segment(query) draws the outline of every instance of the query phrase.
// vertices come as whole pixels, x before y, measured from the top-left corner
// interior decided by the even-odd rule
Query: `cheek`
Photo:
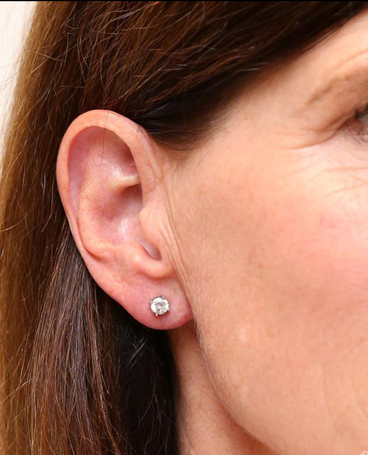
[[[368,375],[367,331],[368,317],[368,184],[351,191],[353,182],[335,172],[285,172],[285,167],[269,165],[268,170],[248,172],[250,168],[232,167],[228,160],[223,162],[221,175],[231,175],[231,178],[207,179],[208,184],[192,190],[196,197],[189,202],[195,209],[195,225],[184,225],[189,238],[195,239],[196,247],[188,244],[184,247],[187,267],[193,272],[189,278],[193,311],[198,322],[212,375],[232,417],[257,437],[269,439],[270,444],[282,446],[281,434],[294,434],[297,442],[301,431],[312,434],[314,426],[318,420],[320,434],[327,435],[332,432],[330,413],[340,415],[357,392],[352,386]],[[323,449],[323,442],[315,439],[316,448]],[[368,396],[360,397],[361,404],[368,403]],[[346,422],[342,418],[341,427],[346,431]]]

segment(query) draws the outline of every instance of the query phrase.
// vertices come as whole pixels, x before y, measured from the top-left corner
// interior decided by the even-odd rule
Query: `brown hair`
[[[98,108],[114,110],[137,122],[159,143],[171,149],[173,158],[183,157],[212,131],[225,108],[243,90],[267,75],[270,69],[303,52],[362,10],[366,3],[357,1],[314,2],[212,2],[162,1],[146,2],[61,1],[57,2],[38,2],[24,48],[12,110],[7,131],[0,188],[1,395],[1,454],[68,455],[136,454],[141,455],[178,454],[176,415],[177,390],[175,366],[167,332],[147,328],[136,321],[118,304],[99,288],[90,275],[74,243],[57,190],[55,167],[59,144],[69,124],[82,112]]]

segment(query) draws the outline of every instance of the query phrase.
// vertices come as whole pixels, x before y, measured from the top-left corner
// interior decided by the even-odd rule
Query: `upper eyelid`
[[[299,118],[306,118],[309,126],[315,131],[337,130],[347,120],[355,115],[356,110],[364,108],[368,102],[368,51],[354,58],[346,59],[344,64],[332,71],[330,65],[330,72],[326,68],[322,71],[316,72],[317,79],[312,90],[308,90],[303,101],[297,106],[293,113],[294,117]],[[323,80],[323,74],[327,75]]]
[[[358,66],[347,72],[341,73],[331,79],[328,84],[324,84],[322,88],[316,90],[308,100],[307,105],[312,106],[318,104],[331,97],[333,98],[339,95],[342,95],[347,92],[352,95],[362,91],[363,86],[366,86],[368,92],[368,60],[364,67]]]
[[[317,85],[311,84],[314,90],[309,94],[305,104],[306,107],[314,108],[325,101],[336,97],[349,95],[356,96],[358,91],[366,88],[368,95],[368,49],[365,44],[364,48],[356,49],[354,53],[350,53],[342,59],[335,61],[333,65],[329,65],[320,71],[316,70],[317,80]]]

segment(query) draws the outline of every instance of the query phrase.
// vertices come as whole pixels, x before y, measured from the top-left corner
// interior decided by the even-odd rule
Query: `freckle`
[[[322,216],[319,220],[318,226],[324,226],[330,228],[335,228],[338,224],[339,223],[335,220],[327,218],[324,216]]]

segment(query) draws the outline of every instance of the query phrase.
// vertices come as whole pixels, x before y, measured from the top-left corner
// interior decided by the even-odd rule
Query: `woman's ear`
[[[103,110],[93,110],[85,113],[76,118],[66,132],[60,146],[57,162],[57,180],[60,197],[77,247],[90,273],[98,285],[142,324],[154,329],[172,329],[180,326],[192,318],[191,308],[164,246],[165,216],[160,183],[160,162],[157,158],[158,151],[141,127],[127,118],[114,112]],[[150,300],[163,294],[170,303],[170,311],[157,317],[150,308]]]

